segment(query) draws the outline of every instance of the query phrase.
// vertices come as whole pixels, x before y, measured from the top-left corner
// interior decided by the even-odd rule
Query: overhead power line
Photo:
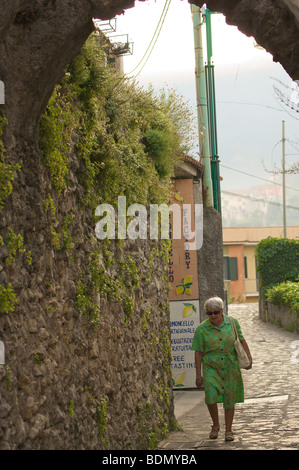
[[[139,71],[135,76],[139,75],[146,64],[155,46],[162,29],[165,19],[171,3],[171,0],[166,0],[165,4],[158,23],[152,38],[149,45],[140,61],[131,72],[126,75],[130,75],[137,70],[144,60],[146,58],[145,62],[144,63]]]
[[[254,103],[246,102],[226,101],[223,101],[217,100],[217,103],[226,104],[231,104],[248,106],[252,106],[263,107],[275,110],[281,112],[283,112],[283,110],[269,105],[263,104]]]
[[[221,167],[234,171],[240,173],[244,174],[244,175],[252,177],[266,182],[269,183],[274,184],[272,185],[282,186],[282,183],[273,182],[265,178],[259,177],[255,175],[250,174],[246,172],[232,168],[228,166],[221,164]],[[299,189],[286,186],[286,188],[291,190],[298,191],[299,193]]]
[[[232,196],[237,197],[248,199],[256,202],[260,202],[277,206],[282,206],[282,204],[277,202],[272,201],[268,201],[264,199],[255,198],[251,196],[243,195],[245,194],[240,194],[222,190],[222,193],[225,194]],[[299,207],[292,206],[286,205],[286,207],[290,209],[299,210]]]

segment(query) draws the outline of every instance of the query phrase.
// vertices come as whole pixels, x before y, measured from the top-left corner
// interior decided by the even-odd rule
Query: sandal
[[[218,438],[218,434],[220,427],[218,426],[212,426],[212,428],[209,436],[211,440],[212,439],[216,439]]]
[[[232,431],[226,431],[225,434],[225,441],[234,441],[234,435]]]

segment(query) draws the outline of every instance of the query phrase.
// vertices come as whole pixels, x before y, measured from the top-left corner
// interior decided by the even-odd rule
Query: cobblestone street
[[[242,372],[245,391],[245,402],[236,405],[233,429],[236,439],[232,442],[224,442],[224,417],[222,404],[218,404],[220,417],[220,432],[217,440],[210,440],[208,436],[210,431],[211,423],[207,408],[204,402],[204,391],[198,390],[191,390],[175,391],[175,411],[178,423],[183,431],[171,433],[166,440],[160,443],[159,449],[170,450],[299,450],[299,334],[288,332],[274,325],[260,321],[258,313],[258,304],[240,304],[229,306],[229,314],[239,320],[243,334],[249,345],[253,358],[253,370]]]

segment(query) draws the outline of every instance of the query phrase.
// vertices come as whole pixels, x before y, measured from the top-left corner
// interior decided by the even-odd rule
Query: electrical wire
[[[161,31],[164,21],[170,5],[171,1],[172,0],[166,0],[165,4],[158,23],[152,38],[149,45],[146,50],[142,58],[135,68],[131,71],[128,75],[132,74],[140,65],[146,56],[154,40],[155,36],[157,32],[158,31],[158,35],[155,41],[153,46],[155,45]],[[150,55],[153,49],[151,50]],[[160,28],[159,32],[158,30]],[[145,63],[143,66],[144,67]]]
[[[244,175],[248,176],[265,181],[266,182],[271,183],[274,185],[283,186],[282,183],[278,183],[270,181],[265,178],[259,177],[255,175],[250,174],[246,172],[229,167],[225,165],[221,164],[220,166],[227,169],[240,173],[244,174]],[[286,185],[286,189],[294,190],[299,192],[299,189],[294,188],[287,186]]]
[[[245,102],[229,101],[217,100],[217,103],[226,104],[233,104],[238,105],[251,106],[264,107],[270,109],[277,110],[275,111],[283,112],[283,109],[281,109],[268,105],[264,104],[260,104],[256,103]]]
[[[268,201],[264,199],[255,198],[251,196],[244,195],[223,190],[221,192],[228,195],[243,198],[248,199],[256,202],[260,202],[269,204],[277,206],[282,206],[283,204],[276,202],[272,201]],[[285,207],[290,209],[299,210],[299,207],[292,206],[288,205],[285,206]]]
[[[170,6],[171,2],[171,0],[166,0],[165,4],[158,23],[152,38],[149,45],[146,50],[141,60],[140,61],[130,73],[129,73],[125,75],[130,75],[138,69],[138,68],[145,58],[149,50],[150,50],[149,54],[141,68],[137,74],[135,74],[135,77],[139,75],[146,64],[155,46],[162,29],[164,22]]]

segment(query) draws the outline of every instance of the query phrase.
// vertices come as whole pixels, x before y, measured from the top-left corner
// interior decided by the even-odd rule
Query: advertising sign
[[[170,235],[171,245],[168,270],[168,278],[171,285],[171,289],[169,297],[169,301],[199,299],[197,260],[197,251],[189,248],[195,232],[194,202],[193,191],[193,179],[183,179],[181,180],[176,180],[174,188],[175,192],[175,199],[176,203],[180,203],[182,207],[181,216],[181,237],[176,239],[172,237],[173,216],[171,213],[170,224]],[[190,211],[188,208],[190,205]]]
[[[193,179],[180,179],[175,181],[174,186],[174,198],[176,203],[181,205],[181,237],[175,239],[172,235],[173,215],[170,219],[170,233],[171,245],[168,272],[168,277],[171,287],[169,296],[170,304],[171,337],[172,353],[172,362],[171,366],[172,372],[173,388],[177,389],[182,388],[195,388],[196,372],[194,358],[194,351],[191,350],[192,343],[195,330],[199,324],[199,293],[198,278],[197,251],[189,249],[195,230],[194,204],[193,189]]]
[[[194,351],[191,350],[192,343],[195,330],[199,324],[199,300],[193,301],[176,301],[170,302],[171,337],[172,357],[172,362],[171,366],[172,372],[173,388],[194,388],[195,384],[196,374],[194,358]]]

